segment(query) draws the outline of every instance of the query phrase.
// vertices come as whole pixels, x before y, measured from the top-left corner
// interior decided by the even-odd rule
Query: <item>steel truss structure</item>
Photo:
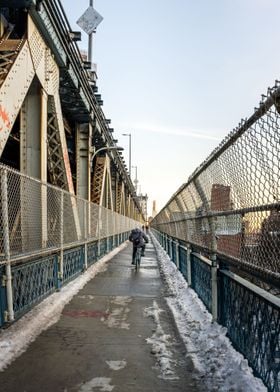
[[[143,221],[144,217],[134,187],[126,169],[120,152],[116,149],[109,149],[116,146],[109,123],[100,106],[101,102],[94,96],[97,90],[96,81],[91,72],[84,70],[84,63],[76,42],[72,40],[71,29],[59,0],[50,1],[22,0],[9,1],[5,0],[1,2],[0,57],[0,162],[13,167],[23,173],[66,190],[73,194],[125,215],[136,220]],[[102,147],[106,148],[92,161],[92,154]]]

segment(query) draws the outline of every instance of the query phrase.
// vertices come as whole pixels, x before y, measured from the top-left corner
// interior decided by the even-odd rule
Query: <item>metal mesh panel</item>
[[[193,174],[186,184],[182,185],[169,202],[152,221],[152,227],[171,236],[201,247],[208,250],[208,254],[215,252],[227,257],[239,265],[250,265],[252,270],[263,271],[272,277],[277,273],[280,279],[279,253],[280,249],[280,165],[279,161],[280,147],[280,127],[279,105],[280,89],[276,85],[269,93],[266,99],[249,119],[241,122],[238,126]]]
[[[4,264],[9,260],[14,261],[32,254],[40,254],[46,251],[63,249],[67,246],[86,241],[110,237],[117,234],[127,232],[138,225],[138,222],[100,206],[90,203],[56,187],[46,184],[22,174],[0,163],[0,233],[0,263]],[[108,248],[112,248],[112,240]]]
[[[187,264],[187,250],[181,246],[179,246],[179,269],[183,275],[186,280],[187,280],[187,275],[188,271]]]
[[[17,318],[21,314],[55,290],[57,286],[57,260],[55,256],[51,256],[38,261],[12,268],[13,280],[13,301],[15,316]]]
[[[106,254],[107,250],[107,242],[105,238],[104,238],[100,240],[100,255],[102,256]]]
[[[62,221],[61,223],[62,214],[60,213],[61,207],[61,193],[56,189],[52,187],[47,187],[47,247],[59,247],[61,240],[60,235],[61,231],[61,227]]]
[[[4,317],[4,313],[7,308],[7,300],[5,287],[1,284],[0,286],[0,328],[4,323],[5,319]],[[5,268],[4,266],[0,266],[0,282],[2,283],[3,279],[3,277],[5,274]]]
[[[231,278],[221,271],[220,276],[221,283],[220,287],[222,300],[220,303],[220,323],[227,327],[228,334],[235,347],[244,354],[250,364],[254,369],[257,375],[261,377],[268,389],[272,391],[277,391],[280,384],[280,343],[279,339],[280,321],[280,316],[279,307]]]
[[[97,239],[98,237],[98,230],[99,226],[98,225],[99,217],[99,213],[100,207],[97,205],[92,203],[90,206],[90,229],[89,238],[93,239]]]
[[[69,194],[65,192],[62,193],[63,201],[63,243],[73,243],[80,239],[80,223],[78,219],[77,208],[77,202],[75,198]]]
[[[88,265],[90,265],[97,261],[98,257],[98,243],[96,240],[95,242],[88,244]]]
[[[84,258],[83,249],[84,248],[80,247],[78,248],[69,250],[64,252],[63,259],[63,284],[67,283],[68,281],[72,279],[79,274],[80,274],[84,267]]]
[[[211,266],[202,261],[193,254],[191,257],[191,274],[192,286],[207,308],[211,313],[212,307],[212,297],[211,292],[212,288],[211,279]]]

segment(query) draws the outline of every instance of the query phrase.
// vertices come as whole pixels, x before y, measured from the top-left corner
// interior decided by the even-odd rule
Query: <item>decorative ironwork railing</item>
[[[272,297],[262,290],[251,285],[243,279],[227,271],[222,270],[219,275],[220,279],[220,287],[219,285],[221,299],[220,304],[220,315],[219,322],[227,328],[227,333],[233,344],[248,360],[249,365],[253,368],[257,376],[261,378],[271,391],[275,391],[279,390],[280,376],[280,312],[279,305],[280,301]]]
[[[34,305],[56,290],[58,287],[58,271],[57,256],[53,255],[48,257],[30,262],[23,265],[16,266],[12,269],[13,281],[12,279],[13,299],[13,307],[16,319],[28,310]]]
[[[216,261],[208,259],[204,256],[195,252],[179,243],[178,239],[152,229],[153,234],[183,275],[189,286],[193,288],[212,315],[215,320],[227,328],[227,334],[236,349],[246,357],[256,376],[260,377],[270,392],[278,392],[280,384],[280,299],[226,269],[226,264],[219,269],[216,265]],[[173,251],[174,247],[178,249]],[[179,260],[175,261],[177,256]]]
[[[212,310],[212,292],[211,269],[211,262],[206,260],[202,260],[197,254],[191,254],[191,276],[192,286],[207,308],[210,313]]]

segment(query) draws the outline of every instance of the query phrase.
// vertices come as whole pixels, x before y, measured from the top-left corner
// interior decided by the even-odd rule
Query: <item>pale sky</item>
[[[280,26],[279,22],[280,0],[94,0],[94,8],[104,17],[94,37],[93,61],[97,63],[98,80],[97,84],[104,103],[102,108],[106,117],[111,119],[115,137],[120,145],[126,149],[123,153],[128,167],[128,138],[121,133],[131,133],[132,149],[132,165],[137,166],[138,176],[141,192],[148,195],[148,214],[151,214],[152,201],[156,200],[158,212],[172,195],[231,130],[236,127],[241,119],[250,116],[262,97],[280,76]],[[61,0],[73,30],[81,30],[75,23],[89,5],[89,0]],[[87,37],[84,33],[79,47],[87,50]],[[132,169],[132,180],[135,176],[135,169]]]

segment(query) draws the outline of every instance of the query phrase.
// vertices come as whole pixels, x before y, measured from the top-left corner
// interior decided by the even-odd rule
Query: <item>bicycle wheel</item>
[[[135,268],[137,271],[140,267],[141,254],[141,250],[142,249],[138,248],[137,249],[135,260]]]

